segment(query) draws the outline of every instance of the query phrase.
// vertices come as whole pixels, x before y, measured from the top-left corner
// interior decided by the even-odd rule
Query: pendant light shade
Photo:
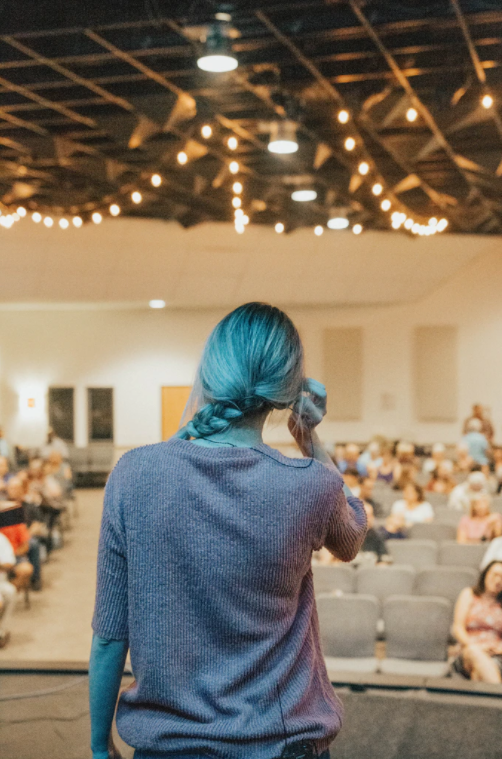
[[[221,26],[218,23],[210,27],[206,41],[204,54],[197,59],[197,64],[200,69],[208,72],[217,73],[222,73],[231,71],[236,69],[238,65],[238,61],[232,51],[229,39],[223,34]]]
[[[268,146],[269,151],[276,154],[289,154],[297,152],[299,146],[296,137],[296,126],[294,122],[290,121],[282,121],[273,123],[270,140]]]

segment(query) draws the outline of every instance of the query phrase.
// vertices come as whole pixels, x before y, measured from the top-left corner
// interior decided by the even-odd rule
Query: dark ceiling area
[[[234,182],[241,183],[240,206],[252,224],[284,224],[286,232],[302,226],[323,226],[335,215],[367,229],[409,228],[427,224],[431,217],[448,219],[448,231],[500,234],[502,218],[502,119],[498,113],[502,99],[502,4],[493,0],[382,1],[340,0],[256,3],[172,2],[163,1],[67,3],[26,0],[0,3],[0,207],[4,218],[20,206],[41,215],[90,220],[93,213],[107,214],[114,203],[123,215],[174,220],[187,227],[205,221],[234,221]],[[213,29],[220,30],[239,64],[229,73],[206,73],[196,64]],[[271,133],[284,121],[292,122],[299,150],[291,155],[276,155],[267,150]],[[300,203],[290,199],[294,189],[315,189],[316,200]],[[211,126],[211,136],[204,138],[201,127]],[[236,138],[236,148],[229,147],[228,138]]]

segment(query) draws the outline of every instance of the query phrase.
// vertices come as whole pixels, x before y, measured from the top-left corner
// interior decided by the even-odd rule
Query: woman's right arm
[[[466,629],[466,623],[467,617],[473,598],[473,592],[471,588],[467,587],[462,590],[457,600],[455,607],[453,630],[453,634],[459,643],[463,646],[469,645],[471,641]]]

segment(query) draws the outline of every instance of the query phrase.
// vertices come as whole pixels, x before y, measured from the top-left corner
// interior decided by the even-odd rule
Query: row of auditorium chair
[[[393,539],[386,541],[386,551],[396,564],[408,564],[418,569],[429,566],[438,565],[449,566],[468,567],[478,570],[489,543],[471,544],[460,544],[453,540],[445,540],[438,542],[433,540],[403,539]]]

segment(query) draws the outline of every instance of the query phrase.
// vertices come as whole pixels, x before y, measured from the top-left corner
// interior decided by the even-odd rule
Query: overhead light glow
[[[237,195],[241,194],[243,190],[243,186],[242,183],[238,182],[234,182],[233,186],[232,187],[233,192]]]
[[[241,209],[243,208],[236,208],[234,212],[234,216],[236,219],[240,218],[244,216],[244,211]]]
[[[32,220],[36,223],[40,223],[42,219],[42,218],[41,214],[38,212],[34,212],[32,215]]]
[[[352,137],[347,137],[344,143],[344,146],[347,151],[352,151],[355,147],[356,143],[354,138]]]
[[[242,219],[242,223],[245,225],[248,225],[250,220],[248,215],[243,215]]]
[[[43,221],[44,225],[48,228],[51,228],[53,225],[53,220],[50,216],[46,216]]]
[[[381,183],[377,183],[373,185],[372,189],[372,193],[376,196],[382,195],[381,194],[383,190],[383,187]]]
[[[488,94],[484,95],[481,101],[482,106],[486,109],[488,109],[492,107],[494,101],[492,96]]]
[[[20,217],[18,213],[16,212],[12,214],[13,222],[14,220],[16,222],[20,220]]]
[[[121,211],[121,207],[116,204],[112,204],[111,206],[110,204],[109,210],[110,214],[115,217],[119,215]]]
[[[410,218],[408,218],[404,223],[405,228],[409,230],[411,229],[414,223],[414,220]]]
[[[209,139],[212,135],[212,127],[207,124],[202,126],[201,130],[201,134],[204,139]]]
[[[346,228],[349,226],[349,222],[347,218],[343,217],[333,217],[327,221],[327,225],[330,229],[337,230],[341,230]]]
[[[384,211],[388,211],[391,207],[391,203],[389,199],[384,199],[381,203],[381,209]]]
[[[99,224],[102,222],[103,218],[100,212],[94,212],[91,217],[94,224]]]
[[[368,174],[370,168],[368,163],[364,161],[359,164],[358,169],[359,173],[364,176]]]
[[[346,110],[340,110],[338,114],[338,119],[340,123],[345,124],[349,121],[350,115],[349,117],[349,112]]]
[[[407,110],[406,115],[406,117],[409,122],[413,122],[417,119],[418,115],[418,113],[416,109],[412,107],[411,107]]]
[[[413,234],[417,234],[418,233],[420,229],[420,225],[416,222],[412,225],[411,230]]]
[[[435,217],[431,217],[428,222],[430,226],[437,226],[438,222],[438,219]]]
[[[140,204],[142,201],[142,194],[138,191],[133,191],[131,195],[131,200],[136,204]]]
[[[83,221],[81,217],[79,216],[75,216],[72,220],[73,225],[77,228],[81,228],[83,224]]]
[[[232,136],[230,137],[229,137],[227,141],[227,145],[230,150],[235,150],[238,146],[238,141],[236,137]]]
[[[240,208],[242,201],[240,197],[236,196],[232,198],[232,204],[234,208]]]
[[[363,229],[362,225],[358,223],[353,226],[352,230],[354,234],[359,235],[363,230]]]
[[[180,165],[183,165],[187,163],[188,157],[186,153],[187,152],[181,151],[177,154],[177,160]]]
[[[69,222],[66,218],[62,218],[61,220],[60,218],[59,224],[60,228],[64,230],[68,228],[69,226]]]
[[[279,222],[275,224],[275,229],[276,233],[283,233],[285,228],[283,223],[281,222]]]
[[[303,189],[305,190],[297,190],[292,193],[291,197],[294,201],[303,202],[315,200],[317,197],[317,192],[314,190]]]
[[[318,225],[314,228],[314,232],[316,236],[320,236],[322,235],[324,230],[322,225]]]
[[[443,218],[438,222],[437,226],[437,230],[440,232],[444,231],[448,225],[448,220],[444,218]]]
[[[212,73],[223,73],[235,70],[238,65],[238,61],[233,55],[227,54],[211,54],[200,57],[197,61],[197,65],[201,70]]]
[[[161,309],[165,307],[166,305],[165,301],[160,299],[153,299],[149,301],[149,306],[153,309]]]
[[[151,184],[155,187],[159,187],[162,183],[162,177],[158,174],[153,174],[151,178]]]
[[[236,161],[232,161],[229,165],[229,171],[233,174],[237,174],[239,171],[239,163]]]
[[[245,229],[245,227],[243,223],[236,223],[235,226],[237,233],[242,234],[244,233]]]
[[[296,136],[296,126],[294,122],[290,121],[281,121],[273,123],[272,127],[270,140],[268,146],[269,151],[276,154],[289,154],[297,152],[299,147]]]
[[[18,207],[16,210],[18,215],[22,218],[26,217],[27,213],[26,209],[23,207]]]

